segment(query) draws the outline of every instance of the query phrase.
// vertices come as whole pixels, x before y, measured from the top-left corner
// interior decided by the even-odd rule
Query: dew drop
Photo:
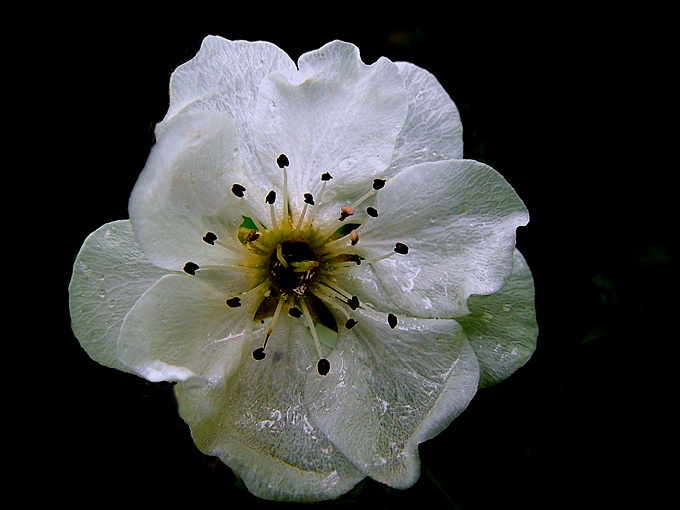
[[[507,303],[502,305],[502,310],[507,313],[508,311],[509,313],[512,309],[512,306],[509,304]]]

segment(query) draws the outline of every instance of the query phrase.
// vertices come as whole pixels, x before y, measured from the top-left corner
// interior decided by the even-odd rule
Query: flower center
[[[320,264],[316,255],[306,242],[286,240],[278,245],[275,252],[271,254],[269,262],[269,272],[273,282],[278,288],[279,292],[285,295],[303,296],[308,287],[313,283],[320,270]]]
[[[304,321],[314,342],[318,356],[317,370],[320,375],[328,375],[331,365],[323,353],[332,350],[332,345],[322,344],[317,327],[322,326],[337,337],[340,323],[350,330],[358,323],[352,312],[363,306],[359,298],[343,289],[342,283],[348,271],[360,264],[373,264],[396,254],[406,255],[409,247],[402,243],[396,243],[393,251],[377,257],[365,258],[357,249],[362,229],[367,222],[379,216],[374,206],[359,208],[387,183],[384,179],[374,179],[371,188],[354,203],[343,205],[338,212],[338,216],[327,225],[320,225],[315,220],[326,186],[334,178],[326,171],[320,177],[320,188],[314,193],[303,193],[304,203],[298,214],[291,210],[287,187],[287,168],[290,163],[286,155],[280,154],[276,161],[283,174],[282,200],[277,200],[277,192],[272,190],[267,193],[264,200],[269,209],[269,218],[259,218],[248,205],[245,186],[236,182],[232,185],[231,192],[242,200],[245,222],[239,230],[238,238],[244,250],[244,270],[263,271],[262,279],[256,287],[245,292],[259,292],[259,305],[253,317],[254,322],[271,318],[262,346],[255,349],[252,355],[254,360],[261,361],[266,357],[266,347],[282,313]],[[216,233],[206,232],[202,240],[211,245],[233,250],[229,245],[222,243]],[[228,308],[241,308],[241,296],[227,296],[225,302]],[[193,262],[187,262],[184,267],[186,274],[195,275],[201,268]],[[391,329],[396,329],[397,317],[390,312],[385,323]],[[357,218],[356,222],[347,221],[349,217]]]

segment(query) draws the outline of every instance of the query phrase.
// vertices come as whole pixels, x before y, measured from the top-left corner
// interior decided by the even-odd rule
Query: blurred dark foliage
[[[673,173],[677,173],[677,156],[668,157],[670,133],[664,120],[673,117],[669,13],[630,7],[613,11],[575,6],[501,9],[488,4],[470,8],[452,2],[450,12],[418,2],[401,14],[396,6],[376,16],[343,4],[301,9],[290,5],[243,7],[222,3],[160,5],[107,3],[81,7],[53,4],[33,10],[1,3],[8,104],[28,125],[21,138],[29,143],[21,159],[39,184],[40,197],[26,196],[43,209],[40,247],[49,247],[49,265],[38,272],[34,287],[42,288],[39,322],[23,339],[30,348],[20,363],[24,392],[6,419],[23,437],[14,476],[28,484],[26,499],[75,504],[209,504],[214,508],[292,508],[252,497],[226,466],[198,452],[176,411],[171,385],[150,383],[97,365],[80,349],[69,328],[67,289],[73,260],[87,234],[106,222],[127,217],[127,199],[153,143],[153,127],[166,112],[168,81],[172,69],[195,55],[205,34],[274,42],[294,57],[336,38],[357,44],[367,64],[382,56],[414,63],[434,73],[459,107],[464,125],[466,156],[492,165],[511,182],[531,211],[531,224],[518,232],[518,245],[534,271],[540,336],[537,351],[529,363],[504,383],[480,392],[466,411],[443,434],[421,445],[422,477],[412,489],[398,492],[367,479],[340,500],[307,506],[314,508],[370,508],[374,510],[421,504],[461,510],[589,508],[621,508],[641,495],[647,509],[661,479],[649,469],[665,446],[661,433],[649,435],[646,425],[664,426],[655,400],[661,390],[660,376],[669,370],[666,353],[674,339],[666,328],[678,302],[666,296],[677,287],[678,231]]]

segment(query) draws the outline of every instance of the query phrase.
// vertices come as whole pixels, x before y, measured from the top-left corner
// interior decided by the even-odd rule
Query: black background
[[[205,34],[276,43],[294,59],[336,38],[357,44],[367,64],[382,56],[412,62],[434,73],[461,110],[466,157],[489,163],[510,181],[531,212],[531,223],[518,232],[518,244],[534,273],[540,334],[537,351],[527,365],[502,384],[479,392],[467,410],[441,435],[421,445],[422,477],[407,491],[392,490],[369,479],[340,500],[307,506],[314,508],[392,508],[400,504],[467,510],[555,508],[615,508],[639,501],[648,509],[665,480],[653,470],[671,445],[661,433],[667,422],[661,411],[676,402],[667,398],[659,409],[662,375],[673,372],[669,346],[678,340],[664,326],[675,315],[677,300],[665,296],[677,285],[678,233],[673,176],[677,171],[677,157],[670,154],[674,116],[672,73],[674,50],[669,12],[645,9],[564,6],[524,9],[480,5],[473,9],[452,2],[449,13],[422,2],[370,16],[361,8],[338,4],[310,9],[276,3],[275,7],[203,3],[180,6],[106,4],[84,8],[58,6],[17,9],[0,1],[3,31],[6,149],[17,157],[5,159],[6,191],[13,211],[6,219],[14,230],[6,270],[19,278],[16,301],[27,314],[8,339],[22,348],[6,360],[8,449],[20,453],[11,463],[13,476],[26,484],[25,499],[58,503],[208,503],[214,508],[290,508],[252,497],[227,467],[195,450],[185,425],[176,415],[170,385],[157,385],[97,365],[81,350],[69,327],[67,291],[73,260],[86,236],[105,222],[128,217],[126,202],[153,143],[153,127],[167,111],[169,76],[173,69],[195,55]],[[7,324],[15,324],[14,307],[7,307]]]

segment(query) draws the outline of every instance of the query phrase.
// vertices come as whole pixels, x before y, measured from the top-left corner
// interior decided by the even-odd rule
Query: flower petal
[[[121,220],[105,224],[88,236],[79,252],[75,261],[69,289],[69,305],[73,330],[81,345],[94,360],[106,366],[127,372],[131,370],[118,360],[115,355],[116,345],[122,323],[126,315],[147,289],[169,272],[151,264],[145,257],[132,232],[129,220]]]
[[[260,82],[268,74],[276,71],[291,75],[296,73],[297,69],[292,59],[282,50],[275,45],[267,42],[232,41],[216,36],[209,36],[203,39],[200,50],[193,59],[181,65],[172,73],[170,81],[170,105],[164,120],[156,126],[156,138],[162,137],[169,120],[178,115],[200,111],[212,111],[225,113],[232,119],[237,130],[240,145],[239,149],[244,155],[246,161],[254,160],[252,129],[252,119],[256,97]]]
[[[245,176],[233,151],[236,146],[235,131],[227,115],[211,112],[198,112],[177,117],[167,125],[163,136],[153,148],[146,165],[133,190],[129,204],[130,217],[135,234],[149,260],[162,267],[180,271],[186,262],[191,261],[199,265],[242,263],[248,254],[237,238],[238,228],[243,221],[244,205],[231,191],[232,185],[237,182],[248,188],[250,182]],[[207,232],[212,232],[220,242],[213,245],[202,240]]]
[[[325,436],[312,419],[303,399],[303,392],[308,372],[316,375],[316,356],[312,339],[301,321],[282,314],[277,321],[268,345],[266,358],[258,362],[248,357],[229,380],[203,387],[192,387],[180,384],[177,388],[180,415],[190,425],[195,442],[204,453],[218,456],[239,475],[252,493],[261,498],[291,501],[314,501],[334,498],[348,491],[365,476],[352,465]],[[267,322],[250,345],[251,350],[261,345]]]
[[[526,363],[535,350],[538,333],[534,301],[534,282],[529,268],[524,258],[519,251],[514,251],[513,270],[506,283],[498,292],[487,296],[471,295],[468,304],[472,313],[457,320],[462,326],[479,360],[481,374],[479,387],[486,387],[500,382]]]
[[[378,218],[368,223],[362,233],[359,246],[367,259],[388,253],[398,241],[410,247],[408,254],[394,256],[372,264],[372,269],[396,307],[414,316],[451,318],[468,314],[467,299],[472,294],[487,294],[497,291],[511,272],[516,228],[529,222],[528,211],[511,186],[493,169],[476,161],[454,160],[442,162],[426,163],[408,168],[391,179],[377,197]],[[369,295],[364,298],[375,303],[385,302],[384,298],[370,294],[370,288],[364,286]]]
[[[402,78],[396,65],[383,57],[370,66],[363,63],[355,46],[337,40],[315,51],[304,54],[299,60],[300,73],[294,78],[282,73],[272,73],[263,80],[260,87],[253,126],[258,154],[265,172],[270,171],[273,179],[279,179],[280,171],[274,163],[279,153],[286,153],[290,162],[288,182],[294,207],[301,207],[304,192],[316,192],[322,172],[330,172],[335,179],[325,192],[324,200],[327,204],[341,200],[350,200],[370,187],[371,179],[381,174],[391,161],[396,139],[406,117],[408,100]],[[336,215],[339,210],[334,210],[328,214]]]
[[[193,276],[182,274],[174,274],[163,277],[145,293],[126,317],[121,330],[117,353],[119,359],[134,370],[137,374],[151,381],[185,380],[196,377],[213,380],[228,376],[239,364],[243,347],[250,339],[253,317],[265,290],[257,286],[252,274],[226,268],[218,270],[200,270]],[[228,307],[225,300],[232,298],[236,293],[240,299],[240,306]],[[223,285],[228,281],[232,282],[228,288]]]
[[[463,158],[463,129],[458,109],[444,89],[431,73],[410,63],[396,62],[405,84],[409,99],[407,116],[402,130],[399,134],[392,162],[384,175],[388,177],[412,165],[427,162]]]
[[[418,444],[438,434],[466,407],[476,392],[479,375],[477,360],[460,326],[452,320],[418,319],[399,317],[395,329],[391,329],[385,314],[361,308],[357,312],[357,325],[339,336],[338,343],[329,357],[331,369],[326,378],[309,374],[305,395],[314,419],[335,445],[357,466],[372,478],[396,488],[409,488],[419,477]]]

